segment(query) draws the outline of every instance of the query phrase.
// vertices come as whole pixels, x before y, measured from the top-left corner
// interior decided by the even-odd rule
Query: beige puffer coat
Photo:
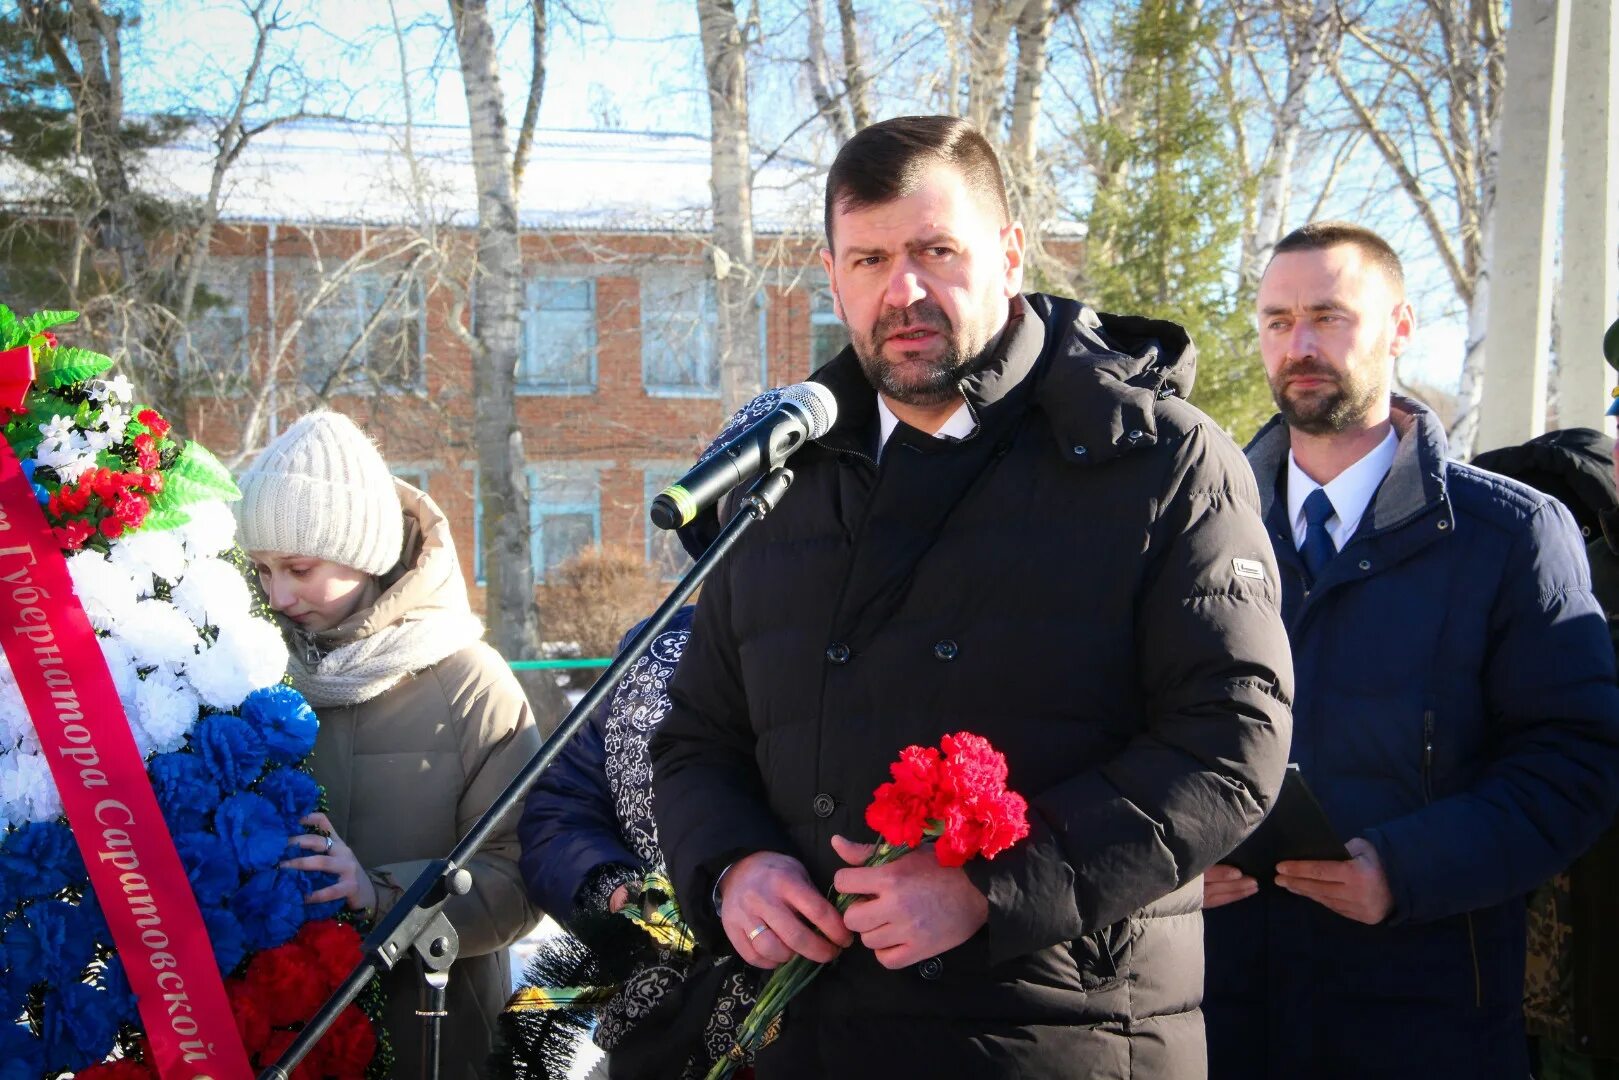
[[[402,565],[369,586],[357,612],[337,628],[310,636],[281,620],[294,654],[293,681],[315,701],[320,726],[312,761],[312,773],[327,791],[330,821],[375,882],[380,917],[431,860],[446,855],[537,750],[541,740],[526,698],[501,655],[480,640],[471,639],[447,656],[355,706],[319,705],[322,662],[302,663],[426,613],[460,616],[445,625],[464,628],[469,607],[447,521],[427,495],[401,483],[397,486],[407,519]],[[507,947],[533,927],[540,913],[529,903],[519,872],[515,814],[504,821],[469,865],[474,885],[469,895],[451,898],[444,909],[459,934],[460,958],[452,969],[442,1036],[441,1076],[453,1080],[480,1076],[492,1045],[496,1018],[512,988]],[[404,962],[385,978],[388,1028],[395,1054],[394,1078],[416,1080],[423,1048],[419,1017],[421,975],[415,962]]]

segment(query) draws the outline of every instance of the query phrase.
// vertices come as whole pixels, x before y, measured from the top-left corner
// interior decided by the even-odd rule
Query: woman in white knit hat
[[[352,910],[384,915],[430,860],[445,856],[538,748],[540,736],[522,690],[500,655],[482,641],[483,626],[472,613],[446,518],[428,496],[393,477],[372,441],[345,415],[320,410],[298,419],[240,476],[239,541],[255,563],[261,584],[289,643],[291,678],[321,719],[311,769],[328,794],[329,811],[305,821],[326,833],[296,839],[311,854],[282,865],[337,874],[337,884],[310,894],[310,903],[342,898]],[[442,1077],[480,1076],[511,981],[506,949],[538,921],[519,874],[515,819],[507,819],[470,863],[472,891],[449,900],[444,909],[459,934],[460,956],[451,973],[443,1033]],[[409,962],[384,977],[388,1001],[385,1020],[396,1056],[392,1076],[414,1079],[421,1069],[420,972]]]

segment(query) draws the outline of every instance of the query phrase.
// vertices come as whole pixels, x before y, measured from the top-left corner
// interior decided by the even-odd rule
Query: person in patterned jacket
[[[690,637],[692,607],[683,607],[541,778],[526,800],[519,828],[522,873],[532,900],[587,943],[594,927],[636,900],[647,874],[666,872],[651,811],[651,766],[648,746],[652,733],[671,710],[667,687]],[[716,964],[711,957],[685,961],[665,955],[633,972],[616,997],[598,1010],[593,1039],[609,1056],[596,1075],[622,1077],[681,1075],[699,1078],[732,1044],[735,1025],[752,1008],[755,977],[735,958]],[[671,1060],[685,1060],[683,1074],[668,1071]],[[631,629],[619,649],[639,630]]]

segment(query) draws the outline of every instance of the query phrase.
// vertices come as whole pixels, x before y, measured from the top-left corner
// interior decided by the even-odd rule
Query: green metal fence
[[[568,659],[533,660],[510,661],[509,666],[514,670],[557,670],[603,668],[610,666],[611,658],[570,658]]]

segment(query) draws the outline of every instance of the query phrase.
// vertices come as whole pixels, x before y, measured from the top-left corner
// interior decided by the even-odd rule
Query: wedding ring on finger
[[[768,930],[768,926],[762,923],[757,926],[748,932],[747,937],[750,942],[754,942],[757,938]]]
[[[328,834],[325,837],[325,843],[324,854],[328,854],[332,851],[334,844],[334,839],[332,835]]]

